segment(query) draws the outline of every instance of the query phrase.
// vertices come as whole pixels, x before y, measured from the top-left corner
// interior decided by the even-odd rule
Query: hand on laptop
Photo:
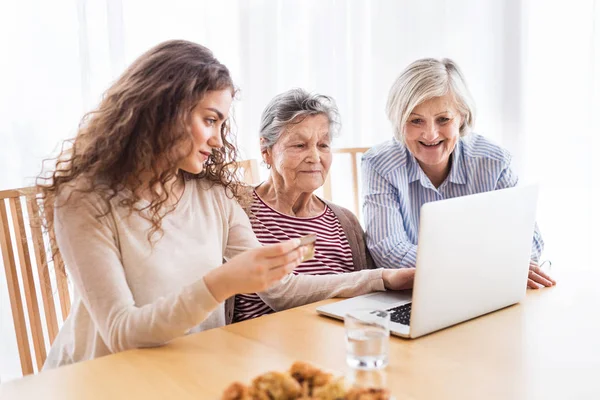
[[[550,276],[543,272],[539,266],[535,262],[531,261],[530,263],[528,279],[528,288],[538,289],[542,286],[549,287],[555,285],[556,281],[551,278]]]
[[[415,268],[403,268],[399,269],[384,269],[382,274],[384,285],[386,290],[403,290],[412,288],[414,279],[415,272]]]

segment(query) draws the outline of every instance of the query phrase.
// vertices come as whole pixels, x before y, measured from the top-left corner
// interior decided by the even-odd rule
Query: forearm
[[[382,268],[398,269],[399,268],[412,268],[416,267],[417,246],[407,242],[391,240],[391,239],[381,241],[373,245],[369,239],[367,241],[371,255],[373,258],[377,267]]]
[[[110,312],[101,333],[107,345],[112,352],[117,352],[137,348],[159,346],[173,339],[184,335],[192,328],[204,321],[219,304],[208,290],[203,280],[201,280],[184,288],[179,293],[161,298],[154,302],[141,307],[133,305]]]
[[[288,275],[278,284],[268,290],[258,294],[264,302],[277,311],[299,306],[334,297],[352,297],[372,292],[385,290],[381,269],[375,269],[332,275]]]

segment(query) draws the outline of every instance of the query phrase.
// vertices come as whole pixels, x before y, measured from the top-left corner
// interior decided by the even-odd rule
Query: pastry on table
[[[255,378],[249,386],[236,382],[230,385],[223,394],[222,400],[391,400],[390,394],[387,389],[375,388],[354,388],[347,391],[343,377],[335,377],[331,374],[304,362],[295,362],[288,372],[268,372]]]

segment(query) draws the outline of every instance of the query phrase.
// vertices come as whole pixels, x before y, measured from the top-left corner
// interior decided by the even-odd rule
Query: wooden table
[[[526,299],[520,304],[415,340],[391,339],[390,353],[391,361],[386,373],[388,386],[397,399],[600,399],[600,369],[599,320],[600,292],[597,288],[599,275],[595,270],[580,273],[556,274],[560,284],[554,288],[528,292]],[[177,339],[165,347],[129,351],[53,370],[0,385],[0,399],[215,399],[229,383],[236,380],[248,383],[254,376],[269,370],[286,370],[295,360],[305,360],[327,369],[345,373],[345,347],[343,323],[315,314],[316,303],[254,320]]]

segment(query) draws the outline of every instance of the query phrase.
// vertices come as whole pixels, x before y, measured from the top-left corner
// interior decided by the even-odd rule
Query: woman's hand
[[[306,251],[306,246],[299,247],[301,242],[298,238],[281,243],[260,247],[246,251],[234,257],[228,262],[208,273],[204,278],[205,283],[214,298],[220,302],[238,293],[252,293],[264,291],[279,281],[286,275],[291,272],[302,262],[302,258]]]
[[[528,288],[539,289],[541,285],[547,287],[555,285],[556,281],[552,279],[552,278],[542,271],[540,267],[535,262],[531,261],[530,264],[529,271],[528,280],[527,284]]]
[[[412,288],[414,280],[415,268],[401,268],[399,269],[384,269],[382,274],[384,285],[386,290],[403,290]]]

